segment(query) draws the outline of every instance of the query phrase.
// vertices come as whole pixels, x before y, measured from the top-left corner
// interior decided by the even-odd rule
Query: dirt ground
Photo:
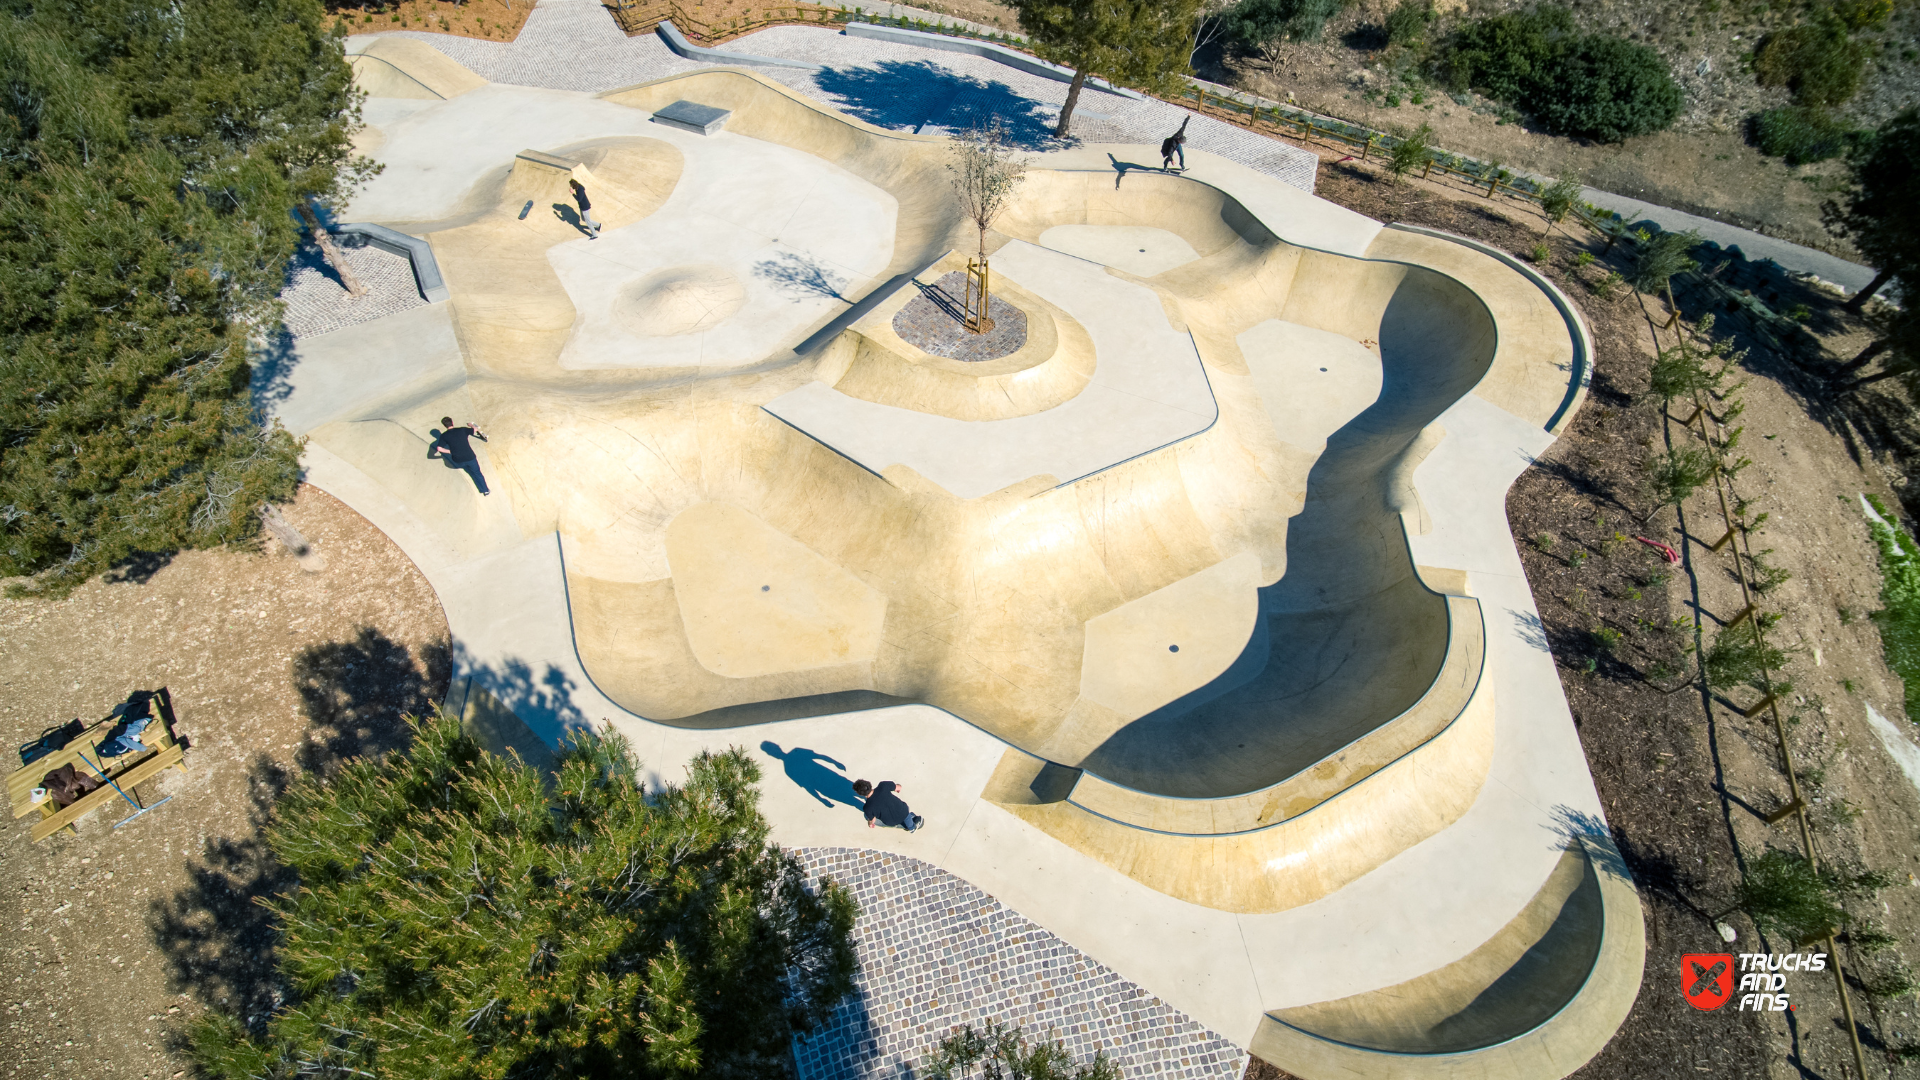
[[[515,38],[531,14],[534,6],[531,0],[465,2],[461,0],[373,0],[356,3],[349,0],[327,0],[328,14],[351,34],[398,30],[416,30],[510,42]]]
[[[1760,937],[1743,915],[1730,918],[1740,942],[1722,946],[1711,919],[1728,907],[1741,864],[1772,845],[1797,851],[1797,829],[1760,820],[1788,800],[1771,722],[1738,715],[1760,695],[1747,687],[1701,692],[1687,650],[1710,640],[1742,606],[1730,556],[1705,549],[1726,529],[1713,496],[1702,491],[1679,514],[1654,508],[1640,491],[1645,457],[1690,437],[1646,388],[1655,330],[1668,312],[1621,289],[1602,300],[1605,259],[1582,267],[1575,258],[1602,245],[1555,231],[1543,268],[1582,306],[1597,343],[1593,388],[1574,425],[1509,494],[1509,516],[1614,835],[1641,886],[1649,947],[1643,992],[1618,1036],[1578,1075],[1602,1078],[1852,1075],[1851,1055],[1831,977],[1802,977],[1789,988],[1797,1007],[1788,1013],[1696,1012],[1677,992],[1681,952],[1791,951],[1793,944]],[[1912,465],[1905,448],[1878,435],[1898,400],[1818,402],[1819,371],[1757,350],[1745,362],[1743,447],[1754,463],[1737,477],[1735,494],[1771,515],[1753,548],[1794,575],[1762,598],[1763,609],[1784,614],[1771,638],[1796,651],[1786,673],[1796,687],[1787,710],[1790,746],[1811,801],[1816,847],[1823,861],[1889,873],[1900,882],[1854,912],[1899,939],[1895,947],[1868,955],[1842,947],[1870,1066],[1884,1076],[1920,1072],[1890,1051],[1920,1044],[1913,998],[1871,995],[1920,956],[1920,870],[1920,796],[1865,723],[1867,703],[1906,729],[1901,682],[1886,667],[1868,613],[1878,606],[1877,556],[1858,505],[1861,491],[1893,497]],[[1422,183],[1395,184],[1354,163],[1323,167],[1319,194],[1381,219],[1420,223],[1480,238],[1527,258],[1545,225],[1519,202],[1478,199]],[[1832,362],[1851,355],[1867,335],[1827,296],[1803,287],[1785,299],[1813,307]],[[1686,556],[1674,567],[1635,536],[1671,543]],[[1681,306],[1690,319],[1705,313],[1683,288]],[[1731,320],[1722,330],[1754,345]],[[1792,282],[1757,287],[1792,291]]]
[[[255,831],[274,795],[299,771],[399,745],[401,717],[444,697],[448,670],[446,621],[431,587],[404,554],[365,520],[326,494],[305,486],[284,514],[316,547],[325,569],[309,573],[271,541],[260,552],[193,552],[132,567],[118,581],[94,580],[62,601],[0,600],[0,737],[8,751],[67,718],[97,719],[137,688],[169,687],[186,742],[186,774],[170,769],[135,793],[146,803],[172,798],[121,829],[119,808],[93,811],[71,832],[32,844],[26,819],[15,820],[0,856],[0,988],[0,1078],[170,1078],[186,1067],[168,1048],[189,1018],[208,1006],[259,1016],[272,1006],[275,987],[262,963],[268,932],[253,899],[272,885]]]

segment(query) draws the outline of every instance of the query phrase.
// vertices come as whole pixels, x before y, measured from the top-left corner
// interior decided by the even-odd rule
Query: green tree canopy
[[[1055,137],[1066,138],[1080,93],[1088,76],[1100,76],[1111,82],[1162,93],[1178,92],[1182,78],[1190,73],[1193,27],[1201,12],[1202,0],[1014,0],[1022,30],[1037,55],[1075,71],[1056,129]]]
[[[1612,142],[1666,128],[1677,118],[1685,98],[1664,60],[1653,49],[1617,38],[1577,33],[1572,15],[1566,8],[1544,5],[1526,11],[1489,16],[1466,22],[1451,36],[1437,63],[1447,83],[1457,91],[1472,87],[1534,115],[1552,133]]]
[[[249,343],[276,321],[274,302],[299,233],[288,212],[300,199],[339,197],[360,173],[348,165],[358,106],[339,36],[324,30],[319,0],[4,0],[0,10],[0,348],[0,575],[38,575],[33,587],[62,591],[135,552],[221,544],[254,535],[256,503],[291,497],[298,445],[282,431],[262,428],[249,403]]]
[[[1849,305],[1857,310],[1891,278],[1901,278],[1907,307],[1916,303],[1915,290],[1920,283],[1920,107],[1909,107],[1882,127],[1850,156],[1850,186],[1843,202],[1829,203],[1823,212],[1830,229],[1849,238],[1878,273],[1872,283],[1855,295]]]
[[[1340,8],[1339,0],[1241,0],[1224,15],[1231,36],[1241,47],[1257,52],[1267,60],[1270,67],[1276,67],[1286,44],[1295,41],[1318,41],[1326,22]]]
[[[352,762],[330,779],[305,778],[281,798],[267,840],[301,884],[272,903],[282,937],[277,962],[297,996],[255,1037],[236,1019],[213,1015],[195,1032],[195,1056],[207,1073],[231,1078],[373,1075],[397,1078],[603,1077],[630,1080],[694,1076],[759,1080],[784,1073],[792,1035],[817,1025],[852,987],[854,901],[832,881],[811,894],[798,861],[768,842],[768,825],[757,809],[759,767],[740,750],[699,756],[683,785],[645,793],[625,742],[615,735],[580,737],[560,753],[556,777],[482,751],[446,714],[416,724],[412,750],[385,760]]]

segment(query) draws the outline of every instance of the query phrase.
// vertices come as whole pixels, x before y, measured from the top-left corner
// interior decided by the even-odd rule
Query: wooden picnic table
[[[32,825],[32,839],[38,843],[63,828],[72,828],[80,817],[108,803],[124,805],[128,798],[139,804],[134,788],[171,766],[184,772],[183,745],[174,733],[175,718],[168,690],[163,687],[149,695],[150,713],[155,720],[137,737],[149,750],[102,758],[97,746],[122,719],[118,712],[89,725],[63,749],[44,756],[10,774],[7,780],[8,797],[15,819],[37,812],[41,818]],[[30,796],[47,774],[67,764],[73,764],[76,772],[100,780],[102,775],[111,780],[63,809],[55,806],[51,796],[36,804]]]

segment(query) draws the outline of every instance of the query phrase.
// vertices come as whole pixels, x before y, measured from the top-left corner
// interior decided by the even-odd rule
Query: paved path
[[[1875,275],[1874,269],[1826,253],[1722,222],[1592,188],[1584,188],[1584,198],[1598,206],[1620,213],[1628,223],[1652,221],[1666,231],[1683,232],[1689,229],[1698,229],[1702,237],[1723,247],[1738,246],[1748,260],[1771,259],[1787,270],[1812,273],[1853,293],[1869,284]]]

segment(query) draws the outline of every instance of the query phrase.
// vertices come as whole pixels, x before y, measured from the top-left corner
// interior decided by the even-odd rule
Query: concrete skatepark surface
[[[909,781],[928,830],[881,833],[769,776],[767,808],[781,844],[899,849],[962,876],[1197,1019],[1298,1075],[1565,1075],[1605,1044],[1639,986],[1639,909],[1612,849],[1502,515],[1505,489],[1576,407],[1586,374],[1583,331],[1539,280],[1463,243],[1380,226],[1245,167],[1198,152],[1181,178],[1143,167],[1151,147],[1090,145],[1040,156],[988,247],[1034,332],[1016,355],[974,366],[927,356],[885,330],[912,273],[930,281],[970,238],[947,193],[943,138],[876,129],[746,70],[711,69],[597,95],[484,84],[385,47],[359,65],[374,129],[362,144],[388,167],[343,213],[427,237],[453,299],[301,341],[262,393],[289,428],[309,436],[308,477],[368,516],[416,559],[446,603],[460,667],[454,706],[555,740],[567,727],[610,722],[662,777],[703,746],[807,745]],[[491,500],[423,454],[443,414],[481,422]],[[647,123],[648,111],[680,99],[733,111],[725,132],[703,136]],[[605,232],[589,241],[571,212],[566,180],[585,183]],[[456,92],[429,100],[401,92],[418,83]],[[1551,981],[1570,963],[1592,977]]]

